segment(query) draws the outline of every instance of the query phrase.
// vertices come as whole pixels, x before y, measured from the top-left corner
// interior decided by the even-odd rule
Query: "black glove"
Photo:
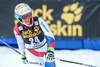
[[[21,58],[23,63],[26,64],[28,63],[27,59],[25,55],[26,54],[21,54]]]
[[[46,51],[48,52],[45,54],[45,60],[49,62],[53,62],[55,60],[54,51],[54,47],[52,51],[50,48]]]

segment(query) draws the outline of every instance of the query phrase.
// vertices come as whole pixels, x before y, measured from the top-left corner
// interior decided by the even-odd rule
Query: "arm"
[[[49,44],[49,47],[46,54],[45,53],[45,57],[46,61],[51,62],[53,62],[55,59],[54,52],[55,40],[55,39],[51,31],[45,21],[41,18],[39,18],[39,22],[40,26],[45,34],[47,38],[47,44]]]
[[[25,49],[24,42],[20,34],[17,26],[15,26],[13,30],[14,32],[15,37],[17,41],[18,46],[21,54],[22,62],[25,64],[27,64],[27,60],[25,54]]]
[[[46,23],[42,18],[37,19],[39,20],[39,22],[40,26],[45,34],[47,39],[47,43],[49,46],[49,48],[54,48],[55,44],[55,39],[52,32],[51,31],[49,27]]]
[[[18,30],[18,27],[16,25],[13,30],[14,32],[15,37],[17,41],[18,46],[21,53],[24,54],[25,50],[24,49],[24,42]]]

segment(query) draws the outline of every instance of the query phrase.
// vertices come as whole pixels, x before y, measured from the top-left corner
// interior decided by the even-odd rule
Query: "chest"
[[[39,39],[37,40],[41,42],[44,38],[45,36],[39,24],[39,22],[35,21],[37,22],[33,22],[35,23],[29,28],[25,28],[27,27],[20,25],[22,24],[18,24],[18,27],[20,34],[22,37],[25,43],[30,43],[30,39],[32,39],[32,41],[37,41],[35,40]]]

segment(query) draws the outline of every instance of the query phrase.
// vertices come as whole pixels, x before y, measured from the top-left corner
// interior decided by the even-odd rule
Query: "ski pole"
[[[98,67],[96,66],[91,65],[78,62],[70,61],[57,58],[54,59],[57,60],[64,62],[72,63],[81,65],[91,67]]]
[[[64,62],[72,63],[82,65],[90,67],[98,67],[96,66],[95,66],[87,64],[77,62],[65,60],[57,58],[54,59],[57,60]],[[20,55],[21,55],[21,53],[15,49],[5,42],[1,40],[0,41],[1,42],[6,45],[6,46],[10,48]]]
[[[1,42],[5,45],[10,48],[16,52],[21,55],[21,53],[15,49],[5,42],[1,40],[0,41]]]

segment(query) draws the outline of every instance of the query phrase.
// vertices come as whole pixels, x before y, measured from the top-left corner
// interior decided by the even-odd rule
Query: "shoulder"
[[[43,21],[43,20],[40,16],[38,19],[42,21]]]
[[[17,33],[18,34],[20,34],[18,28],[18,26],[16,24],[13,29],[13,31]]]
[[[40,17],[34,17],[34,21],[38,21],[40,25],[41,24],[44,24],[46,22]]]
[[[40,17],[36,17],[38,16],[34,17],[34,21],[40,20],[44,20]]]
[[[16,24],[13,29],[14,30],[18,30],[18,26]]]

